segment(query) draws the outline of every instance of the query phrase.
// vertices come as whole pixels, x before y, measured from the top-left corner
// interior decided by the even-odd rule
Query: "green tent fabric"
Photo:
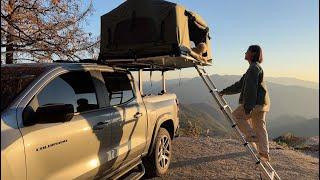
[[[121,63],[125,62],[129,63],[128,59],[133,59],[137,62],[149,64],[156,64],[164,66],[179,68],[189,67],[193,66],[193,62],[201,63],[208,66],[212,61],[212,56],[210,44],[209,29],[203,19],[197,14],[186,10],[184,7],[177,4],[161,0],[127,0],[119,6],[101,17],[101,41],[99,59],[106,62]],[[206,48],[206,52],[197,53],[196,48],[201,42]]]

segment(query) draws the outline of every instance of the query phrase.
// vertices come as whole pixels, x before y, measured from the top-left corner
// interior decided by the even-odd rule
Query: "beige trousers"
[[[247,137],[256,136],[258,141],[259,142],[253,143],[252,143],[259,153],[264,154],[269,154],[268,134],[267,132],[265,115],[266,117],[266,111],[262,111],[260,106],[256,106],[258,107],[254,108],[250,115],[246,115],[244,109],[243,105],[239,105],[232,113],[237,124],[242,133]]]

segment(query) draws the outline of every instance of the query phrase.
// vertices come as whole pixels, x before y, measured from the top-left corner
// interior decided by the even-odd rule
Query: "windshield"
[[[14,65],[12,66],[1,66],[1,112],[10,105],[17,96],[33,81],[42,73],[47,70],[47,67],[41,66],[28,66],[20,65],[22,66]]]

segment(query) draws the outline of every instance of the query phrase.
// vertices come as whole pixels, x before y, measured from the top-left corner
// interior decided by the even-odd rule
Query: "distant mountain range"
[[[268,124],[269,134],[272,137],[277,137],[284,134],[285,133],[291,133],[297,136],[304,137],[320,136],[319,135],[319,118],[306,119],[306,118],[299,116],[292,116],[286,115],[288,116],[282,116],[273,120],[272,118]]]
[[[265,77],[265,81],[272,83],[289,86],[297,86],[314,89],[319,89],[319,83],[311,81],[301,80],[296,78],[288,77]],[[230,79],[233,80],[238,78],[242,76],[234,75],[223,75],[213,74],[212,76],[219,76],[226,79]]]
[[[268,88],[271,100],[271,109],[267,116],[269,133],[274,137],[280,135],[283,133],[292,131],[300,136],[310,136],[319,134],[319,94],[318,83],[307,82],[305,81],[292,78],[266,78]],[[200,112],[209,115],[218,122],[223,118],[219,112],[218,106],[216,102],[214,102],[203,82],[199,77],[190,78],[167,80],[167,88],[169,92],[176,93],[181,103],[187,106],[187,109]],[[218,89],[222,89],[230,85],[239,80],[242,76],[232,75],[211,75]],[[144,83],[144,92],[151,93],[158,93],[161,88],[160,82],[153,82],[152,88],[149,82]],[[239,95],[224,96],[233,109],[238,105],[238,99]]]
[[[298,86],[309,88],[315,89],[319,89],[319,83],[308,81],[298,79],[294,78],[284,77],[266,77],[266,81],[283,85]]]
[[[208,128],[210,131],[210,135],[215,135],[222,136],[226,134],[231,131],[231,124],[223,116],[220,111],[213,107],[205,103],[200,103],[196,104],[192,104],[186,105],[182,104],[180,108],[180,122],[181,128],[186,128],[188,121],[195,123],[201,128],[202,132],[205,132]],[[291,133],[297,136],[302,137],[311,137],[319,135],[319,118],[307,119],[303,117],[299,116],[292,116],[286,115],[275,119],[271,119],[267,124],[268,133],[271,138],[275,138],[287,133]]]
[[[190,123],[194,126],[196,126],[200,128],[200,132],[198,133],[202,134],[206,133],[207,129],[209,131],[208,135],[219,136],[223,136],[228,132],[228,128],[227,123],[224,122],[222,118],[217,118],[211,114],[206,111],[209,109],[203,109],[199,106],[197,106],[202,104],[194,105],[185,105],[181,104],[180,107],[180,115],[179,113],[180,119],[180,128],[183,129],[187,129]],[[210,107],[209,106],[205,104],[202,105]]]
[[[271,102],[271,109],[267,116],[271,119],[277,118],[283,115],[300,116],[304,117],[308,119],[315,118],[319,117],[319,89],[314,89],[298,86],[292,86],[277,84],[278,83],[267,82],[268,89],[270,94]],[[207,89],[202,81],[199,77],[189,79],[176,79],[167,81],[167,88],[169,92],[176,93],[181,103],[185,104],[206,103],[217,107],[216,102],[214,102]],[[216,84],[217,88],[221,90],[222,89],[232,84],[240,79],[240,76],[227,76],[213,75],[212,78]],[[150,83],[146,82],[145,85],[144,92],[149,93],[158,93],[160,90],[160,82],[153,82],[152,88],[150,87]],[[236,95],[226,96],[225,97],[233,109],[238,105],[238,100],[239,94]]]

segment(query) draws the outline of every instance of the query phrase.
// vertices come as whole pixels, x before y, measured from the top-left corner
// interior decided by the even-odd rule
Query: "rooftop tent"
[[[115,64],[121,66],[151,65],[176,68],[183,68],[193,66],[193,62],[204,65],[210,65],[212,61],[209,40],[209,29],[203,19],[195,13],[188,11],[182,6],[169,2],[161,0],[127,0],[119,6],[101,17],[101,42],[99,60],[111,64]]]

